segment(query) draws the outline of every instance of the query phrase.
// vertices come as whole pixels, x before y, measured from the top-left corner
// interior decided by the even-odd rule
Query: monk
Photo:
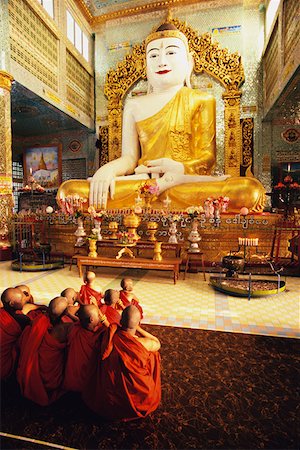
[[[28,399],[42,406],[49,405],[59,398],[64,392],[62,387],[64,372],[65,353],[68,330],[72,324],[61,324],[61,317],[68,305],[65,297],[56,297],[50,301],[47,315],[41,315],[35,318],[30,326],[24,332],[20,341],[20,355],[17,373],[17,379],[19,383],[22,395]]]
[[[120,299],[120,292],[117,290],[111,289],[109,289],[105,291],[103,301],[104,299],[104,304],[100,308],[101,313],[106,315],[108,320],[110,324],[115,323],[119,324],[120,322],[121,317],[121,313],[125,307],[121,300]]]
[[[22,294],[21,290],[17,288],[6,288],[1,295],[1,302],[3,306],[0,310],[0,371],[1,379],[6,379],[10,377],[14,371],[18,355],[18,351],[17,342],[25,327],[30,324],[30,318],[22,314],[19,315],[15,312],[22,309],[26,300]]]
[[[30,287],[26,285],[19,285],[15,287],[21,289],[23,293],[27,300],[25,304],[22,309],[22,313],[28,315],[32,321],[38,314],[42,313],[47,310],[47,306],[45,305],[41,305],[34,303],[34,300],[30,290]]]
[[[128,420],[145,417],[159,407],[161,396],[160,367],[160,356],[158,352],[160,348],[160,343],[158,339],[138,326],[140,318],[140,313],[134,305],[130,305],[122,312],[121,327],[115,324],[111,325],[102,340],[100,356],[96,367],[83,394],[83,399],[90,408],[101,416],[107,419],[115,419]]]
[[[88,304],[95,303],[99,308],[102,304],[101,300],[102,300],[103,296],[101,292],[98,292],[100,291],[96,289],[96,275],[95,273],[91,271],[87,271],[84,277],[84,282],[85,284],[81,286],[80,293],[79,292],[81,304]]]
[[[24,285],[18,285],[15,287],[21,289],[24,294],[24,295],[28,297],[28,303],[34,304],[34,300],[32,295],[31,292],[30,287],[28,285],[22,284]]]
[[[123,278],[121,281],[121,286],[122,290],[120,290],[120,299],[124,306],[125,307],[129,306],[131,304],[135,305],[139,310],[141,315],[141,320],[143,317],[143,310],[136,296],[134,295],[133,290],[133,280],[130,278]]]
[[[82,305],[77,313],[79,318],[80,322],[70,329],[67,340],[67,358],[65,370],[64,385],[65,390],[82,392],[82,391],[85,386],[88,373],[89,363],[92,359],[93,352],[96,350],[96,346],[98,346],[104,331],[110,325],[105,315],[102,314],[96,305]]]
[[[251,213],[263,211],[265,200],[265,190],[260,182],[252,177],[229,177],[229,175],[215,176],[211,175],[215,167],[216,155],[215,143],[216,139],[216,124],[215,99],[211,94],[190,88],[190,77],[193,67],[193,59],[189,50],[187,38],[171,23],[167,22],[159,27],[156,32],[150,34],[146,40],[146,62],[148,85],[148,94],[130,99],[126,102],[123,114],[121,157],[109,162],[98,169],[90,181],[74,180],[65,181],[60,187],[57,196],[58,203],[71,194],[77,194],[84,198],[89,198],[89,204],[97,208],[119,208],[134,204],[134,199],[143,179],[155,178],[159,189],[157,202],[153,207],[160,207],[164,196],[168,195],[174,208],[184,209],[192,205],[202,205],[208,197],[229,197],[228,212],[239,212],[242,207],[247,207]]]
[[[66,298],[68,302],[68,306],[62,318],[62,321],[67,323],[68,322],[76,322],[79,320],[77,314],[81,304],[80,299],[79,292],[77,292],[72,288],[66,288],[61,292],[61,296]]]

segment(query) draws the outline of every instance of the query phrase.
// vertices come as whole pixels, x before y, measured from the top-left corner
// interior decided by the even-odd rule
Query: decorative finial
[[[171,22],[172,20],[173,19],[171,10],[168,10],[166,21],[167,22]]]

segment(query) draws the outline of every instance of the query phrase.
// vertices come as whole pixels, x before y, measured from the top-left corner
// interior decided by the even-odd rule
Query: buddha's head
[[[146,39],[146,56],[147,74],[148,82],[151,87],[148,91],[158,92],[163,91],[176,86],[181,86],[185,85],[190,86],[190,77],[193,67],[193,59],[189,51],[187,37],[181,32],[171,23],[167,22],[160,26],[155,32],[150,34]]]

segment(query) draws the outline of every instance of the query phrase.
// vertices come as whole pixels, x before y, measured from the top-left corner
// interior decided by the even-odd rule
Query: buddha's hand
[[[170,158],[162,158],[154,160],[149,160],[146,165],[147,165],[148,169],[148,173],[164,174],[168,172],[170,173],[179,174],[184,174],[185,169],[183,163],[174,160]]]
[[[92,178],[90,182],[89,205],[93,206],[97,209],[102,208],[106,208],[108,196],[110,191],[111,198],[113,198],[115,189],[115,183],[114,179],[115,175],[111,168],[112,167],[104,166],[97,170],[97,171]]]

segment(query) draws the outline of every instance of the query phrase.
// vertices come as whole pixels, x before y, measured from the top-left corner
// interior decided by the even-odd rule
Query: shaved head
[[[123,310],[120,322],[123,328],[128,329],[134,329],[138,326],[141,319],[141,315],[140,312],[136,306],[132,305],[130,305]]]
[[[96,305],[92,304],[88,305],[82,305],[78,311],[77,314],[79,318],[81,324],[83,328],[87,329],[92,330],[100,323],[100,313],[99,309]]]
[[[66,298],[68,302],[69,305],[74,305],[74,302],[77,301],[78,297],[78,293],[72,288],[67,288],[61,292],[61,296]]]
[[[90,283],[91,283],[95,280],[96,276],[96,274],[94,272],[90,271],[88,271],[85,275],[85,282]]]
[[[27,297],[28,302],[32,303],[33,301],[33,299],[29,286],[28,286],[24,284],[23,285],[19,285],[15,287],[21,289],[25,296],[26,297]]]
[[[120,294],[118,290],[110,289],[109,289],[105,291],[104,296],[104,303],[109,306],[114,306],[120,298]]]
[[[13,288],[11,287],[4,290],[1,296],[1,300],[4,306],[8,306],[16,310],[22,310],[23,306],[27,303],[27,298],[24,294],[22,290],[19,288]]]
[[[123,290],[128,291],[128,292],[133,290],[133,280],[130,278],[123,278],[121,281],[121,286]]]
[[[56,297],[50,301],[48,309],[49,315],[52,322],[58,322],[60,318],[63,314],[68,306],[68,302],[66,298],[64,297]]]

